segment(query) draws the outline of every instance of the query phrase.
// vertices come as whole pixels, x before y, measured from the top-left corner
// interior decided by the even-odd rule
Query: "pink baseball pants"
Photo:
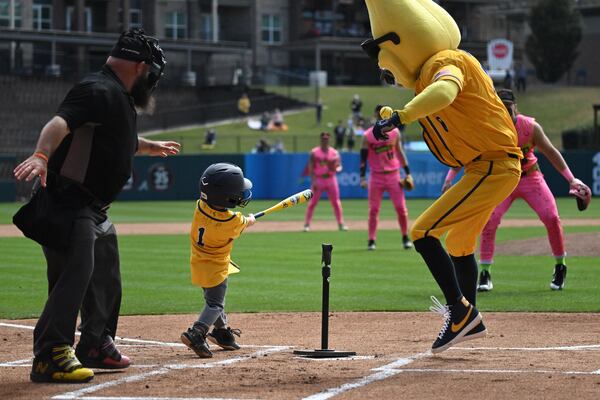
[[[385,191],[387,191],[392,201],[397,214],[398,221],[402,234],[406,235],[408,231],[408,215],[403,188],[399,185],[400,177],[397,172],[387,174],[383,173],[371,172],[369,180],[368,193],[369,212],[368,223],[368,234],[369,240],[376,240],[376,234],[378,222],[378,218],[382,199]]]
[[[318,203],[323,192],[326,192],[329,199],[332,205],[336,219],[339,224],[343,224],[343,212],[341,203],[337,179],[334,175],[333,177],[327,178],[316,177],[311,187],[313,192],[313,196],[308,205],[305,218],[305,225],[310,225],[314,212],[315,207]]]
[[[493,261],[496,231],[500,223],[503,216],[508,210],[515,199],[521,198],[527,202],[530,207],[534,210],[547,229],[548,237],[552,252],[555,257],[560,257],[565,255],[564,239],[563,231],[555,200],[541,172],[535,171],[531,175],[522,177],[516,189],[494,210],[481,235],[480,244],[480,261],[484,264],[491,264]]]

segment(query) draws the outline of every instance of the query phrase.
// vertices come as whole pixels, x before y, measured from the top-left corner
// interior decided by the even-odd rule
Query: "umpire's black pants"
[[[47,275],[49,286],[47,302],[34,330],[34,356],[47,355],[53,346],[63,344],[73,345],[78,312],[81,308],[81,327],[82,335],[80,343],[84,343],[88,346],[99,346],[107,334],[114,337],[117,327],[121,298],[121,284],[119,258],[116,232],[114,226],[103,212],[87,207],[82,209],[74,223],[70,241],[70,247],[64,251],[43,247],[47,263]]]

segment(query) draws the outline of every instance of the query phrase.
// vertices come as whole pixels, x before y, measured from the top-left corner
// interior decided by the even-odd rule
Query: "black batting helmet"
[[[204,172],[200,180],[199,186],[201,199],[210,205],[224,208],[245,207],[251,199],[251,194],[252,182],[248,179],[244,177],[241,168],[233,164],[227,163],[217,163],[209,166]]]

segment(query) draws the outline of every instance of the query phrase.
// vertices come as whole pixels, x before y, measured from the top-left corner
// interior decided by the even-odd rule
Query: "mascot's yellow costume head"
[[[430,0],[366,0],[369,15],[373,38],[364,42],[362,47],[371,57],[378,60],[379,66],[385,73],[393,75],[395,82],[407,88],[414,88],[421,67],[428,59],[438,52],[444,50],[456,50],[461,40],[460,31],[455,21],[442,7]]]

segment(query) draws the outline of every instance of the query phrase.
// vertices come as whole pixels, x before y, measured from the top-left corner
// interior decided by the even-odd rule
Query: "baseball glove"
[[[414,189],[415,186],[414,181],[411,175],[407,175],[405,178],[401,179],[400,184],[406,191],[410,191]]]
[[[587,208],[591,201],[591,192],[590,188],[578,179],[574,179],[570,184],[570,188],[569,195],[573,196],[576,198],[579,211],[583,211]]]

